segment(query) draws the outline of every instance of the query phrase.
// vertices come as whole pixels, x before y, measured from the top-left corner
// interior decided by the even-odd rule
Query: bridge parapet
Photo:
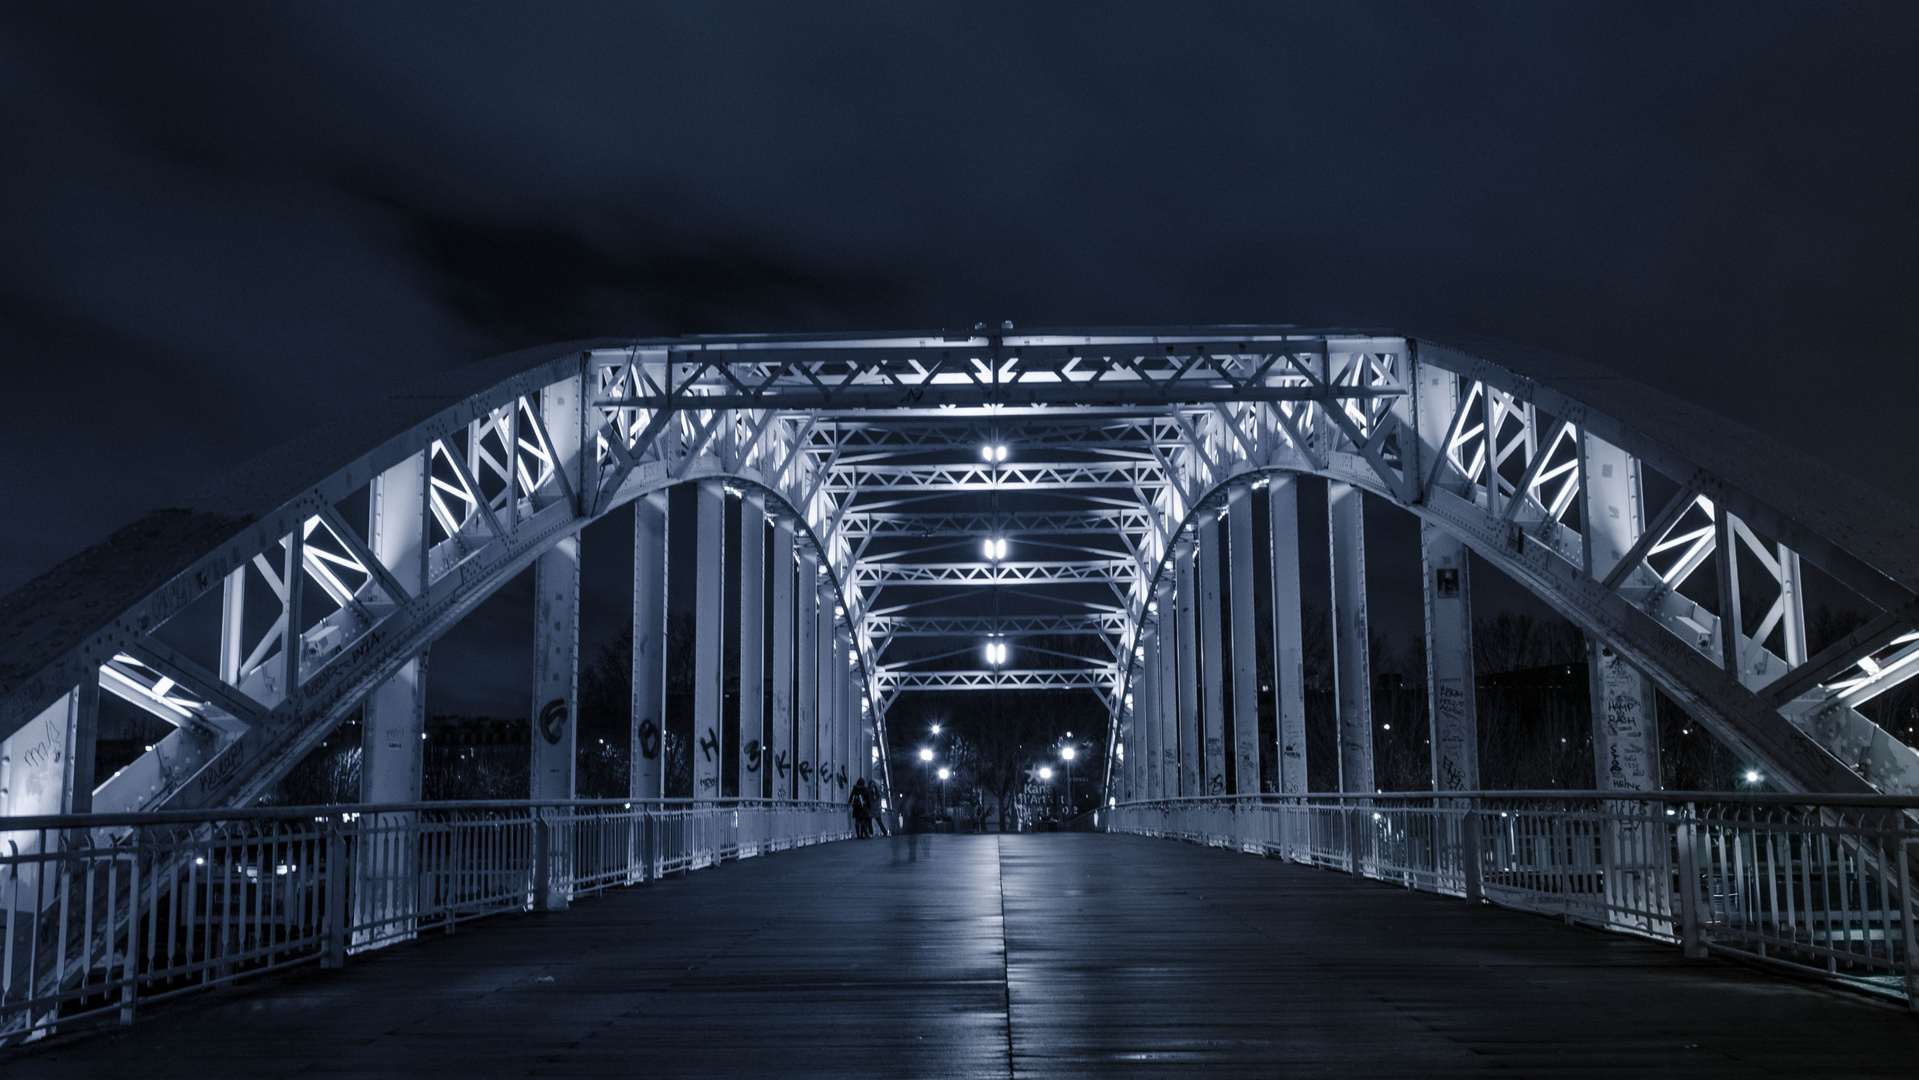
[[[308,961],[337,968],[354,955],[489,915],[566,907],[574,898],[725,862],[853,836],[848,808],[837,802],[690,799],[443,802],[382,805],[0,818],[0,916],[7,936],[0,954],[0,1047],[106,1023],[131,1023],[143,1001],[216,986]]]
[[[1902,999],[1919,1013],[1919,903],[1919,799],[1878,796],[1783,796],[1702,792],[1546,792],[1379,793],[1369,798],[1338,796],[1173,799],[1124,803],[1101,810],[1104,830],[1175,839],[1285,859],[1420,890],[1508,907],[1681,945],[1692,958],[1719,952],[1783,966],[1869,992]]]

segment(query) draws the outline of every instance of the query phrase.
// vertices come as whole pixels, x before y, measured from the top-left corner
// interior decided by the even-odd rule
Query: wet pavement
[[[841,843],[752,859],[582,901],[564,913],[500,917],[351,960],[343,972],[301,969],[207,997],[156,1007],[132,1028],[83,1041],[0,1056],[0,1076],[42,1078],[511,1077],[1623,1076],[1919,1076],[1919,1022],[1899,1008],[1719,961],[1685,962],[1674,948],[1229,852],[1130,837],[1051,833],[1037,836],[934,836]]]

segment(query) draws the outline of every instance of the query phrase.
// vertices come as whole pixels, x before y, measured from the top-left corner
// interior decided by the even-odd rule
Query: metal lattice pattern
[[[1618,652],[1715,731],[1794,787],[1919,792],[1919,755],[1860,714],[1858,707],[1919,672],[1919,594],[1895,525],[1844,509],[1854,500],[1747,464],[1749,447],[1717,447],[1724,425],[1686,426],[1637,416],[1617,379],[1596,390],[1585,369],[1541,368],[1405,337],[1232,327],[1190,331],[685,339],[560,347],[445,396],[452,406],[401,405],[318,482],[265,477],[181,518],[144,582],[86,600],[90,612],[47,640],[10,646],[3,690],[5,730],[20,733],[91,682],[168,722],[174,733],[95,791],[96,807],[131,810],[232,805],[257,796],[365,698],[508,577],[610,510],[679,482],[717,477],[760,494],[817,553],[857,656],[859,688],[883,734],[885,701],[916,688],[1058,687],[1096,689],[1111,706],[1114,748],[1123,748],[1144,634],[1164,617],[1153,600],[1195,515],[1234,487],[1293,472],[1321,475],[1402,507],[1456,537]],[[427,532],[420,551],[388,552],[338,509],[356,490],[417,456]],[[1803,581],[1813,566],[1876,613],[1857,633],[1813,656],[1806,647]],[[174,647],[158,628],[200,601],[216,604],[222,629],[213,661]],[[1062,634],[1100,637],[1099,657],[1072,662],[1021,651],[1024,638]],[[1000,667],[946,671],[926,664],[976,646],[983,636],[1010,640],[1014,655]],[[1665,479],[1659,505],[1633,505],[1634,528],[1614,529],[1604,517],[1616,475],[1640,502]],[[60,581],[9,601],[51,607],[87,584]],[[1021,598],[1002,613],[979,608],[982,588]]]

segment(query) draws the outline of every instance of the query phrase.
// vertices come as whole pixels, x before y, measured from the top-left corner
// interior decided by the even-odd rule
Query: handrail
[[[99,1023],[131,1023],[138,1005],[307,961],[338,967],[351,955],[497,913],[564,908],[577,897],[741,858],[853,836],[850,808],[838,802],[734,799],[484,800],[0,818],[0,1047]]]
[[[1625,800],[1676,804],[1697,803],[1783,804],[1801,806],[1869,807],[1919,809],[1919,796],[1878,794],[1637,790],[1588,790],[1542,789],[1538,790],[1502,790],[1379,792],[1370,794],[1330,793],[1277,794],[1163,797],[1118,802],[1118,807],[1167,803],[1214,803],[1222,800],[1276,803],[1333,803],[1344,805],[1383,800],[1403,801],[1426,800]]]
[[[634,806],[669,808],[753,806],[757,807],[832,806],[844,808],[845,804],[832,800],[793,800],[730,798],[711,799],[683,798],[634,799],[608,798],[601,799],[457,800],[367,804],[330,804],[277,807],[250,807],[121,813],[0,816],[0,831],[57,830],[160,824],[181,824],[305,817],[320,819],[351,815],[437,811],[524,809],[534,807],[574,808],[579,807],[630,808]]]
[[[1718,953],[1789,967],[1813,977],[1904,1000],[1919,1012],[1919,822],[1915,797],[1738,792],[1596,791],[1493,791],[1180,797],[1109,804],[1105,831],[1184,840],[1324,867],[1413,889],[1486,902],[1681,945],[1689,958]]]

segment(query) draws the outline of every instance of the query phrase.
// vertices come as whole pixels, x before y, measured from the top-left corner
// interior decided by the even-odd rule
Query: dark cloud
[[[407,229],[407,248],[418,258],[438,298],[462,319],[499,342],[527,346],[580,337],[872,326],[904,308],[915,306],[908,285],[874,266],[833,267],[754,243],[708,210],[665,199],[647,199],[655,220],[602,220],[592,232],[577,232],[550,221],[503,221],[449,215],[419,202],[369,192],[369,198],[391,210]]]
[[[1306,5],[513,5],[481,3],[438,9],[412,5],[99,5],[15,8],[0,16],[0,116],[9,149],[0,170],[0,351],[10,372],[17,452],[0,458],[16,524],[0,533],[0,591],[302,428],[352,408],[357,392],[533,341],[608,333],[1113,322],[1294,321],[1476,331],[1588,357],[1747,422],[1914,499],[1919,452],[1906,432],[1919,389],[1919,143],[1911,137],[1919,88],[1908,76],[1919,16],[1912,4]]]

